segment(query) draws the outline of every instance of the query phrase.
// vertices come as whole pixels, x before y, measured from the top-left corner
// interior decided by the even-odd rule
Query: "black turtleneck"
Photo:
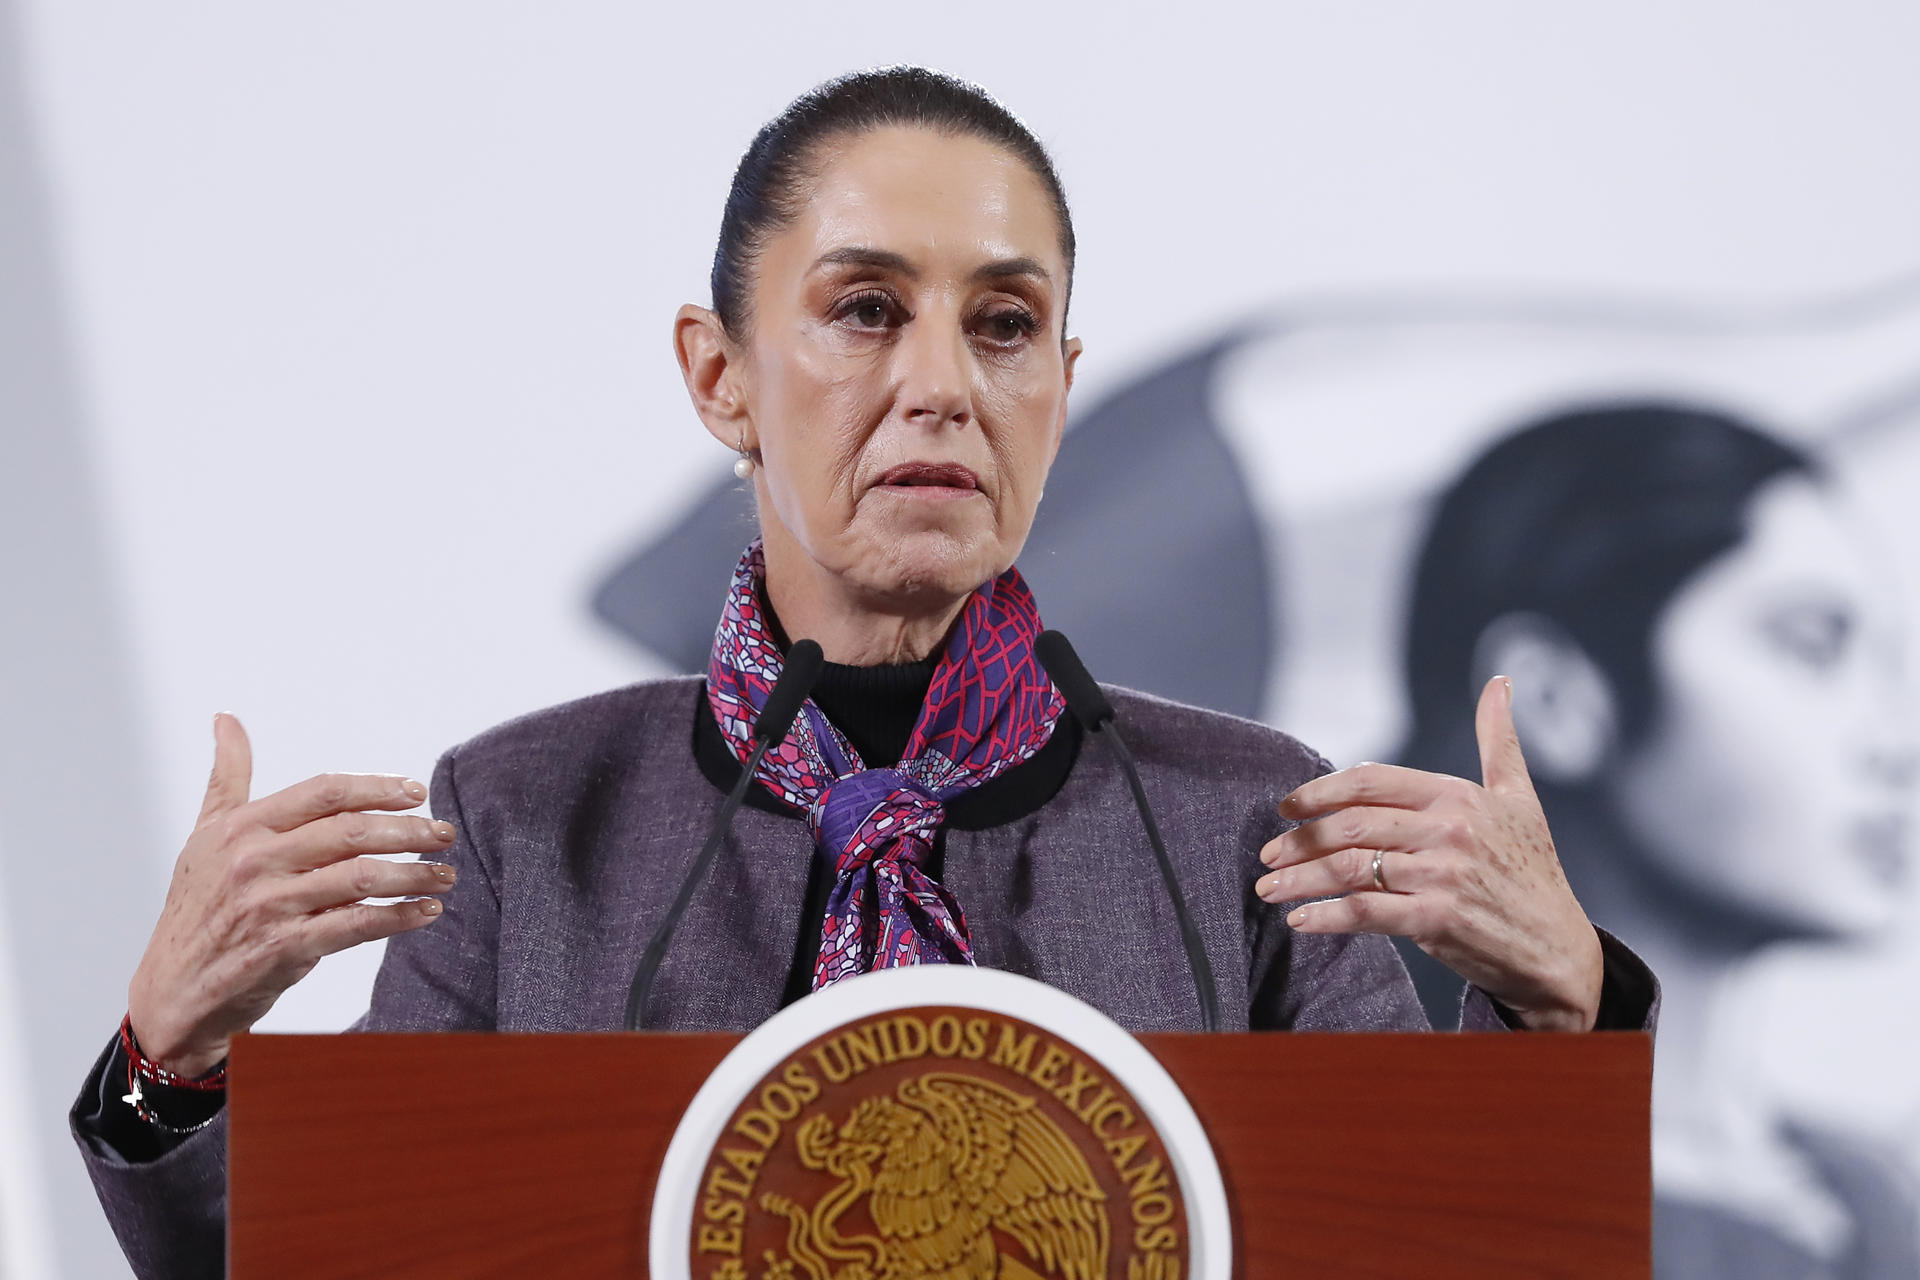
[[[929,661],[867,668],[826,663],[810,699],[849,739],[870,768],[899,762],[921,711],[936,663]],[[1058,790],[1071,770],[1080,746],[1081,730],[1071,716],[1063,714],[1051,738],[1034,757],[946,803],[946,828],[976,831],[1013,822],[1039,810]],[[740,763],[721,732],[704,694],[696,700],[692,746],[700,772],[719,790],[728,791],[739,777]],[[744,803],[763,811],[787,814],[794,812],[763,786],[750,787]],[[935,861],[943,855],[943,847],[936,843]]]
[[[927,661],[867,668],[826,662],[810,696],[826,717],[849,738],[862,760],[870,765],[892,765],[902,758],[928,692],[936,663]]]

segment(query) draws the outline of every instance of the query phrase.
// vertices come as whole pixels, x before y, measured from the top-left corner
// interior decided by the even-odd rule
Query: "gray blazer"
[[[639,684],[520,717],[447,752],[433,776],[433,810],[459,831],[449,858],[462,872],[438,922],[391,939],[358,1030],[473,1030],[604,1031],[621,1027],[630,976],[723,798],[696,766],[691,741],[702,681],[680,678]],[[1278,800],[1329,765],[1289,736],[1261,725],[1122,690],[1110,690],[1220,985],[1223,1029],[1424,1030],[1429,1025],[1394,946],[1384,937],[1295,935],[1251,890],[1262,845],[1283,829]],[[1098,742],[1086,742],[1059,792],[1035,814],[996,828],[946,832],[943,880],[964,906],[978,963],[1034,977],[1082,998],[1134,1031],[1199,1029],[1199,1007],[1179,931],[1122,773]],[[749,1030],[776,1012],[794,957],[812,847],[801,817],[743,808],[708,880],[683,919],[653,987],[646,1025],[669,1030]],[[103,1075],[107,1054],[75,1105],[74,1132],[104,1207],[140,1277],[219,1276],[224,1252],[225,1116],[152,1160],[128,1159],[98,1116],[120,1091]],[[1462,1027],[1495,1030],[1504,1025],[1488,997],[1469,989]],[[1604,934],[1611,970],[1639,963]]]

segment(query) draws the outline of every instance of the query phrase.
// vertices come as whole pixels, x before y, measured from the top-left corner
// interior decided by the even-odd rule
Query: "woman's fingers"
[[[323,954],[429,923],[443,911],[437,895],[453,886],[453,869],[438,862],[456,837],[452,825],[397,811],[416,808],[428,797],[424,783],[395,774],[327,773],[251,801],[251,744],[238,720],[224,713],[214,718],[215,756],[199,820],[181,850],[158,923],[129,987],[129,1012],[145,1051],[163,1063],[207,1064],[224,1054],[232,1036],[250,1026]],[[423,853],[436,861],[393,863],[372,854]],[[395,897],[412,900],[377,906],[363,899]]]
[[[419,816],[371,812],[348,812],[314,820],[284,834],[269,837],[272,863],[286,870],[306,872],[359,854],[439,853],[452,844],[455,833],[451,823]]]
[[[427,787],[418,781],[398,775],[331,773],[317,776],[262,798],[251,806],[251,817],[270,829],[283,832],[331,815],[368,810],[401,810],[415,807],[426,799]]]
[[[316,955],[323,956],[366,942],[380,939],[427,925],[440,916],[443,908],[438,898],[423,898],[419,900],[388,904],[355,903],[319,913],[308,920],[304,936]]]
[[[1420,896],[1370,892],[1360,892],[1336,899],[1303,904],[1288,913],[1287,923],[1297,931],[1304,933],[1374,933],[1418,938],[1431,930],[1431,904]]]
[[[1453,836],[1444,818],[1417,811],[1369,806],[1360,806],[1341,810],[1302,824],[1269,842],[1261,851],[1261,861],[1273,869],[1311,861],[1350,847],[1380,848],[1409,851],[1442,843]]]
[[[1446,882],[1444,855],[1402,852],[1374,847],[1344,848],[1305,863],[1284,867],[1256,880],[1255,893],[1266,902],[1274,903],[1362,891],[1381,891],[1374,878],[1374,857],[1379,854],[1380,880],[1385,892],[1403,894],[1429,889]]]
[[[429,862],[396,862],[366,855],[335,863],[289,878],[281,901],[292,911],[303,914],[327,910],[371,898],[423,896],[445,892],[455,883],[456,873],[451,865]]]
[[[1270,903],[1305,901],[1287,914],[1288,923],[1303,933],[1370,932],[1405,936],[1512,1011],[1525,1026],[1591,1028],[1600,995],[1602,965],[1597,937],[1560,869],[1554,843],[1513,731],[1509,682],[1495,678],[1482,692],[1476,725],[1485,783],[1373,763],[1316,778],[1286,797],[1280,813],[1302,823],[1262,848],[1261,861],[1275,870],[1255,880],[1255,893]]]
[[[1376,806],[1410,809],[1422,809],[1457,786],[1463,781],[1449,776],[1393,765],[1365,763],[1312,779],[1285,797],[1278,806],[1283,817],[1303,821],[1351,806]]]

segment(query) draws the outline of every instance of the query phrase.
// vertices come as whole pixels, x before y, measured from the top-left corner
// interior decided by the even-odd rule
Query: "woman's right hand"
[[[143,1055],[184,1076],[202,1075],[225,1057],[232,1037],[250,1027],[326,954],[428,924],[440,915],[441,903],[431,895],[386,905],[365,904],[364,899],[444,893],[456,879],[453,867],[437,862],[394,862],[362,855],[410,852],[437,854],[452,844],[455,830],[446,822],[389,812],[414,808],[427,799],[425,785],[393,774],[324,774],[250,802],[251,751],[239,720],[224,714],[215,717],[215,761],[198,822],[176,863],[163,911],[129,988],[129,1016]]]

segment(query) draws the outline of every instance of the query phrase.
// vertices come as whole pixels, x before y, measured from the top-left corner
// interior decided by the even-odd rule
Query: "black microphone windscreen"
[[[1055,630],[1042,631],[1035,643],[1036,656],[1066,701],[1069,709],[1089,732],[1096,731],[1105,723],[1116,718],[1114,708],[1079,658],[1064,634]]]
[[[785,657],[784,665],[754,725],[754,738],[776,746],[784,739],[800,707],[809,695],[821,672],[824,662],[823,652],[818,643],[807,638],[792,643]]]

